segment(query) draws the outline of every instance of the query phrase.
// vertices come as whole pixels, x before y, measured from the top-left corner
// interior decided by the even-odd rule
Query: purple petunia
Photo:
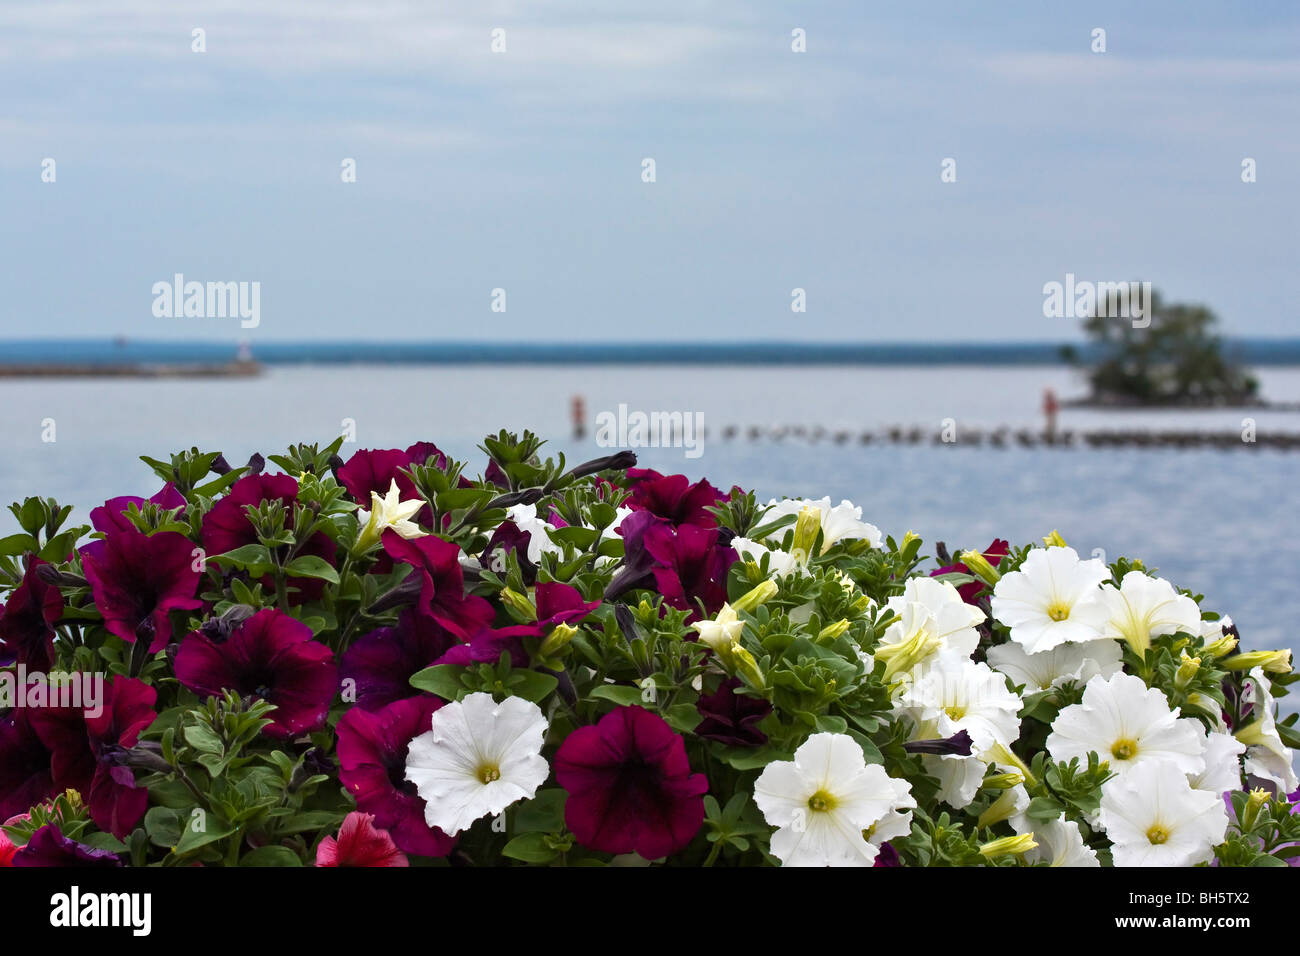
[[[21,584],[11,592],[8,602],[0,607],[0,667],[15,663],[25,665],[29,671],[49,672],[54,661],[53,626],[62,615],[65,603],[59,588],[42,581],[37,572],[46,562],[33,556],[26,569]]]
[[[91,586],[95,605],[103,616],[106,629],[128,643],[144,640],[153,653],[170,643],[172,632],[168,612],[173,609],[192,610],[202,606],[196,595],[200,578],[196,565],[195,547],[189,539],[177,532],[158,532],[150,536],[132,528],[112,531],[103,539],[93,542],[82,549],[84,572]]]
[[[200,631],[193,632],[182,641],[174,663],[177,680],[201,696],[219,696],[224,689],[267,701],[277,708],[267,716],[274,721],[264,729],[270,737],[291,738],[322,727],[339,685],[338,670],[329,647],[315,640],[310,627],[279,610],[269,609],[257,612],[233,628],[228,639],[218,643]]]
[[[456,638],[435,620],[409,609],[402,612],[395,627],[382,627],[358,638],[343,654],[340,661],[340,672],[343,679],[354,681],[356,706],[373,712],[395,701],[413,696],[414,691],[409,682],[411,676],[434,663],[450,648],[457,645]]]

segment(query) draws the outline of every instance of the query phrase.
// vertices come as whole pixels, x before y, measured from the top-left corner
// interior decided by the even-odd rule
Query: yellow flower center
[[[1167,830],[1158,823],[1149,828],[1146,834],[1149,841],[1152,845],[1160,845],[1166,843],[1169,838],[1169,834]]]
[[[487,784],[496,781],[500,779],[501,774],[498,766],[489,764],[484,764],[478,769],[477,774],[478,778],[483,784]]]
[[[1129,739],[1120,739],[1113,744],[1111,752],[1113,757],[1118,760],[1129,760],[1137,754],[1138,748],[1136,741]]]
[[[1050,604],[1047,609],[1048,616],[1054,621],[1060,622],[1068,619],[1070,614],[1071,609],[1069,605],[1059,600]]]
[[[819,812],[825,812],[833,809],[836,803],[835,798],[830,794],[823,790],[819,790],[808,799],[808,806],[811,810]]]
[[[965,715],[966,712],[964,707],[956,705],[945,708],[945,712],[950,719],[956,721],[962,719]]]

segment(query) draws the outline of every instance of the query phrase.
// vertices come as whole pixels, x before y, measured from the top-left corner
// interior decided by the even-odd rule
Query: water
[[[589,418],[626,402],[630,409],[702,412],[710,434],[698,459],[686,459],[681,449],[640,449],[642,464],[754,489],[762,496],[796,495],[846,497],[863,506],[865,518],[897,536],[910,529],[953,547],[981,547],[997,536],[1024,543],[1057,528],[1080,551],[1141,557],[1169,579],[1206,594],[1205,605],[1233,616],[1248,647],[1296,646],[1294,621],[1300,606],[1293,581],[1300,564],[1300,526],[1293,486],[1300,455],[1265,450],[993,449],[961,445],[963,428],[1039,425],[1042,389],[1052,386],[1062,398],[1083,390],[1071,370],[1051,367],[787,367],[395,366],[275,367],[253,380],[0,380],[0,502],[41,493],[77,507],[78,516],[114,494],[151,494],[159,485],[138,455],[160,456],[189,445],[221,450],[236,464],[255,451],[276,452],[294,440],[331,440],[347,418],[356,421],[357,447],[402,447],[424,438],[481,468],[476,444],[488,430],[533,428],[574,462],[603,453],[593,439],[570,440],[570,396],[584,395]],[[725,425],[805,424],[859,431],[897,424],[937,429],[944,418],[955,420],[959,441],[950,447],[720,440]],[[1064,428],[1124,427],[1240,429],[1244,415],[1255,417],[1259,430],[1300,431],[1300,414],[1262,411],[1180,411],[1110,412],[1065,409],[1059,420]],[[1275,401],[1300,401],[1300,368],[1260,368],[1264,394]],[[53,420],[56,441],[42,442],[45,420]],[[8,514],[0,517],[0,535],[14,529]]]

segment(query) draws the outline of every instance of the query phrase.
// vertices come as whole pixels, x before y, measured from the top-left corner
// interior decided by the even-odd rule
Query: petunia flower
[[[409,745],[412,740],[431,726],[432,716],[444,702],[429,695],[397,701],[371,713],[353,706],[337,725],[340,782],[356,801],[358,810],[373,815],[376,826],[389,832],[398,848],[413,855],[445,857],[455,847],[455,838],[428,826],[424,819],[425,805],[416,788],[405,776]]]
[[[406,855],[399,850],[388,832],[375,826],[373,814],[353,811],[347,814],[342,823],[337,838],[326,835],[318,846],[315,863],[316,867],[409,867],[409,861]]]
[[[135,505],[137,510],[141,510],[146,503],[145,499],[134,496],[122,496],[107,500],[102,506],[91,509],[89,516],[95,530],[107,534],[114,531],[131,530],[137,527],[126,517],[131,505]],[[183,507],[187,504],[186,500],[170,481],[163,485],[161,490],[148,499],[148,503],[152,503],[165,511]]]
[[[645,548],[656,562],[651,570],[659,591],[670,606],[692,612],[692,618],[698,618],[701,604],[706,614],[716,613],[726,601],[726,580],[728,569],[738,559],[734,549],[723,545],[718,530],[684,524],[674,529],[663,523],[646,528],[644,540]]]
[[[1210,731],[1204,740],[1205,771],[1189,774],[1189,781],[1194,788],[1218,794],[1243,789],[1241,757],[1248,748],[1229,733]]]
[[[385,551],[397,562],[411,565],[416,571],[408,580],[416,581],[420,588],[417,612],[431,617],[461,641],[466,641],[490,624],[495,615],[491,603],[478,596],[465,594],[463,570],[459,561],[460,550],[457,545],[433,535],[408,540],[390,530],[384,533],[382,540]]]
[[[0,667],[12,663],[22,664],[31,672],[49,672],[55,659],[54,642],[54,625],[62,616],[65,603],[60,589],[41,580],[37,570],[48,563],[33,556],[25,569],[21,584],[10,593],[8,602],[0,607]]]
[[[155,689],[139,680],[119,675],[103,683],[103,699],[95,715],[80,707],[51,707],[32,709],[31,722],[34,730],[50,753],[51,773],[55,788],[76,790],[84,795],[91,817],[99,828],[122,840],[144,816],[149,796],[147,789],[136,785],[132,771],[121,758],[137,744],[139,736],[157,718]]]
[[[581,727],[569,734],[555,756],[556,780],[568,794],[564,820],[579,842],[590,849],[615,854],[634,852],[651,861],[685,849],[704,821],[703,795],[709,787],[705,775],[691,772],[683,739],[659,716],[637,706],[621,706],[605,715],[597,724]]]
[[[357,512],[357,520],[362,525],[354,547],[354,553],[361,554],[379,542],[386,533],[394,533],[405,539],[415,539],[429,534],[412,520],[425,506],[421,499],[402,501],[395,478],[382,498],[377,492],[372,492],[369,512],[362,510]]]
[[[841,540],[866,539],[872,548],[879,548],[883,541],[882,532],[875,525],[862,521],[862,509],[845,500],[832,507],[828,496],[819,500],[799,499],[771,500],[758,520],[758,524],[766,524],[788,515],[797,516],[810,506],[818,510],[823,541],[821,550],[823,554]],[[783,536],[786,529],[782,529],[776,533]]]
[[[519,800],[531,799],[549,774],[549,766],[540,753],[549,724],[537,704],[512,695],[497,703],[489,693],[475,692],[456,702],[448,703],[433,713],[431,729],[410,741],[406,765],[406,779],[414,783],[425,804],[425,823],[451,836],[463,831],[483,816],[495,816]]]
[[[762,698],[735,692],[744,685],[738,678],[728,678],[723,680],[712,694],[702,694],[697,701],[696,708],[702,719],[694,731],[695,736],[736,747],[757,747],[767,742],[767,735],[756,726],[772,712],[772,705]]]
[[[51,771],[52,752],[37,733],[31,719],[37,708],[17,707],[0,717],[0,821],[27,811],[32,807],[58,794],[61,788],[54,784]]]
[[[1168,581],[1151,577],[1139,571],[1130,571],[1124,575],[1119,588],[1107,583],[1101,587],[1101,602],[1109,615],[1103,626],[1103,636],[1126,642],[1135,653],[1142,655],[1151,645],[1152,638],[1179,632],[1197,635],[1201,632],[1201,615],[1197,604],[1189,597],[1179,594]]]
[[[717,526],[716,518],[706,509],[727,500],[728,496],[703,479],[692,484],[686,476],[680,474],[665,476],[654,470],[630,468],[627,472],[628,483],[631,493],[627,503],[634,510],[645,510],[675,526],[687,524],[711,529]]]
[[[1101,824],[1112,843],[1112,855],[1115,867],[1166,866],[1185,867],[1209,861],[1213,856],[1213,847],[1225,840],[1228,818],[1222,799],[1214,793],[1193,789],[1178,766],[1170,761],[1150,761],[1103,785],[1100,812]]]
[[[95,606],[103,616],[106,629],[128,643],[135,643],[138,638],[148,643],[150,652],[158,652],[170,642],[172,634],[169,611],[198,609],[202,603],[196,596],[201,574],[194,565],[195,546],[187,537],[175,532],[158,532],[149,536],[133,528],[114,532],[82,548],[84,572],[91,586]]]
[[[64,836],[56,824],[46,824],[35,831],[24,846],[12,856],[10,865],[16,867],[119,867],[124,865],[117,855],[107,850],[93,848]]]
[[[1247,774],[1268,782],[1277,793],[1290,793],[1300,786],[1293,768],[1293,752],[1283,742],[1277,729],[1275,707],[1267,677],[1263,669],[1258,667],[1251,670],[1244,682],[1243,703],[1248,704],[1250,720],[1234,730],[1234,736],[1246,746],[1245,767]]]
[[[345,681],[352,681],[356,705],[366,710],[377,710],[397,700],[413,696],[415,691],[408,681],[414,674],[433,664],[452,647],[460,646],[454,636],[435,620],[408,608],[400,614],[396,626],[379,628],[356,639],[340,658],[340,676]]]
[[[205,551],[211,555],[221,554],[258,542],[257,531],[248,518],[247,508],[259,506],[265,502],[279,502],[289,514],[285,524],[292,527],[293,515],[300,506],[297,500],[300,484],[289,475],[247,474],[235,482],[224,496],[204,515],[202,523],[202,539]],[[300,547],[297,555],[318,557],[332,564],[336,556],[337,546],[329,536],[318,531]],[[320,599],[326,582],[314,578],[288,577],[287,583],[295,603]],[[274,589],[274,578],[268,574],[261,579],[269,589]]]
[[[508,653],[513,667],[527,667],[531,663],[524,639],[536,639],[539,644],[553,629],[562,624],[570,625],[584,618],[601,605],[599,601],[590,602],[584,601],[579,591],[570,585],[559,582],[544,582],[532,588],[537,618],[535,622],[509,626],[493,630],[484,628],[465,643],[451,646],[435,663],[465,666],[475,663],[496,663],[503,652]]]
[[[1169,763],[1185,775],[1201,773],[1205,769],[1204,734],[1200,722],[1190,718],[1180,718],[1178,708],[1170,710],[1166,696],[1158,688],[1148,688],[1141,678],[1120,672],[1108,678],[1093,677],[1085,687],[1081,702],[1064,708],[1053,723],[1045,745],[1053,759],[1061,763],[1077,757],[1086,764],[1088,753],[1095,752],[1117,775],[1124,776],[1143,764],[1154,762]]]
[[[880,849],[863,835],[900,805],[901,790],[880,765],[866,763],[859,743],[847,734],[814,733],[796,750],[793,761],[774,761],[766,766],[754,785],[755,802],[769,824],[778,828],[771,838],[771,851],[785,866],[871,866]]]
[[[1049,650],[1029,655],[1020,644],[1009,642],[989,648],[985,655],[990,666],[1009,677],[1015,685],[1024,685],[1025,694],[1033,694],[1072,682],[1083,685],[1095,676],[1108,678],[1122,669],[1122,649],[1117,641],[1099,640],[1080,644],[1063,644]]]
[[[885,606],[899,617],[886,628],[874,653],[874,658],[887,660],[887,679],[899,672],[916,679],[943,653],[968,660],[979,645],[980,636],[976,627],[986,619],[984,611],[963,601],[956,588],[950,583],[923,577],[914,577],[907,580],[902,594],[890,598]]]
[[[1080,560],[1075,550],[1066,546],[1032,549],[1018,570],[1002,576],[995,587],[991,602],[992,616],[1010,629],[1010,637],[1030,654],[1046,651],[1065,643],[1099,640],[1107,636],[1103,630],[1108,616],[1098,585],[1110,578],[1110,572],[1100,559]]]
[[[225,642],[217,643],[200,631],[193,632],[182,641],[174,663],[177,680],[200,696],[218,696],[227,689],[274,704],[276,709],[267,716],[274,721],[264,729],[272,737],[289,738],[321,728],[339,686],[338,670],[329,647],[315,640],[310,627],[277,609],[264,609],[238,624]]]
[[[947,738],[963,730],[969,735],[976,753],[982,754],[997,745],[1008,746],[1019,737],[1021,699],[1007,689],[1004,676],[983,664],[955,657],[944,657],[911,684],[899,699],[898,708],[912,717],[918,726],[932,725],[938,731],[933,736]]]

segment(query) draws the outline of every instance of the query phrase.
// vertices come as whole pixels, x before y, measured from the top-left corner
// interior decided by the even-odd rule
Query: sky
[[[1077,320],[1043,316],[1045,282],[1150,280],[1166,299],[1210,304],[1230,335],[1300,335],[1295,250],[1300,211],[1300,6],[1282,2],[960,3],[560,0],[371,0],[363,3],[314,0],[4,0],[0,5],[0,339],[77,336],[223,340],[757,341],[1055,341],[1078,338]],[[180,272],[188,281],[259,282],[259,325],[249,330],[230,317],[155,317],[153,285]],[[791,311],[793,289],[804,289],[806,312]],[[942,182],[942,163],[956,160],[956,182]],[[356,161],[356,182],[341,181],[344,160]],[[1245,158],[1255,160],[1256,182],[1241,181]],[[1105,29],[1105,53],[1092,52],[1095,29]],[[504,30],[505,52],[492,52],[493,30]],[[505,311],[493,311],[493,289],[505,289]],[[655,160],[655,182],[643,182],[644,159]],[[55,182],[42,181],[44,159],[54,159]],[[804,30],[806,52],[792,51],[794,30]],[[193,52],[193,30],[204,30],[205,52]]]

